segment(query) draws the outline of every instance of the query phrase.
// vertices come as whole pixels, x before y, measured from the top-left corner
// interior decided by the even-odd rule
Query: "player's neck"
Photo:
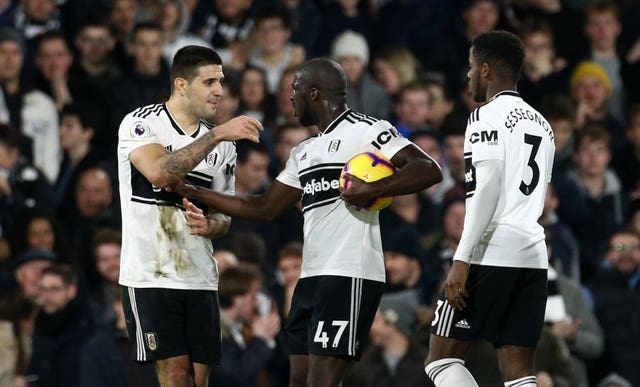
[[[200,117],[195,116],[189,113],[188,109],[177,99],[176,100],[173,96],[167,101],[166,106],[171,116],[185,133],[189,135],[196,131],[199,126],[200,121]]]
[[[510,82],[495,82],[495,84],[489,84],[487,87],[486,97],[486,101],[490,101],[493,98],[498,94],[505,91],[516,91],[516,85]]]
[[[319,114],[319,119],[317,125],[321,132],[324,132],[331,123],[343,113],[348,109],[346,104],[340,105],[334,105],[326,103],[323,110],[321,114]]]

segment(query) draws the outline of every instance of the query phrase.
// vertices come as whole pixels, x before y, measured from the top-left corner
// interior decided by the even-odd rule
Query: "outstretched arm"
[[[276,180],[271,185],[266,192],[260,195],[228,195],[200,187],[179,183],[170,187],[170,190],[178,193],[188,198],[196,200],[216,209],[220,212],[233,217],[238,217],[253,220],[271,220],[275,218],[280,214],[289,206],[300,200],[301,196],[300,190],[284,184]]]
[[[394,175],[388,177],[371,183],[367,183],[349,174],[345,174],[345,179],[351,182],[349,188],[341,191],[343,199],[350,204],[360,207],[379,197],[405,195],[423,190],[435,184],[439,183],[442,179],[442,174],[439,165],[425,153],[414,145],[411,144],[406,146],[394,155],[391,161],[398,169]]]
[[[157,187],[165,187],[180,180],[195,168],[207,155],[213,149],[222,141],[234,141],[242,139],[248,139],[258,143],[259,131],[263,129],[261,123],[251,117],[239,116],[222,125],[213,128],[197,140],[185,147],[170,153],[166,153],[160,144],[150,144],[139,147],[130,153],[129,157],[135,168]]]

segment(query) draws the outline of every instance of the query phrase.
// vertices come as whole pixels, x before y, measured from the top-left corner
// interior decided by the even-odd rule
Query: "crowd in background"
[[[434,301],[461,235],[464,217],[464,134],[468,113],[478,106],[466,92],[470,42],[482,32],[503,28],[518,34],[526,46],[526,59],[517,92],[552,123],[556,146],[555,169],[540,223],[545,227],[550,260],[548,302],[545,328],[535,360],[539,386],[640,386],[640,69],[640,1],[551,0],[0,0],[0,386],[151,386],[157,383],[152,367],[131,363],[118,283],[121,220],[115,161],[118,126],[124,115],[138,107],[167,100],[170,92],[169,68],[173,54],[185,44],[210,46],[222,55],[226,82],[215,120],[218,125],[241,113],[256,118],[265,126],[260,143],[237,143],[236,192],[261,193],[283,168],[291,149],[318,129],[299,126],[289,99],[295,66],[312,57],[327,56],[341,64],[348,80],[348,106],[359,112],[385,119],[442,165],[444,182],[422,193],[398,197],[380,216],[388,287],[371,330],[371,342],[360,361],[348,371],[342,386],[430,386],[423,368]],[[212,373],[211,386],[285,386],[289,375],[283,331],[302,260],[302,213],[295,206],[267,225],[234,219],[227,236],[213,242],[219,266],[223,345],[223,363]],[[501,385],[494,347],[480,342],[472,348],[467,364],[481,386]],[[531,118],[515,111],[504,125]],[[242,325],[242,336],[229,328]]]

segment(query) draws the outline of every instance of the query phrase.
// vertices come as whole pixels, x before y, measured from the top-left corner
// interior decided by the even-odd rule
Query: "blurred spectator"
[[[414,193],[412,194],[402,195],[396,196],[390,206],[380,214],[380,224],[381,232],[384,233],[397,227],[408,226],[415,228],[421,234],[427,233],[440,225],[441,215],[439,205],[434,202],[430,197],[422,193]]]
[[[373,68],[375,80],[382,85],[388,96],[395,102],[397,99],[403,87],[417,79],[420,72],[420,64],[411,51],[404,46],[395,45],[393,46],[387,46],[378,51],[375,55],[373,61]]]
[[[54,101],[58,110],[73,100],[69,83],[69,73],[73,60],[73,55],[64,35],[62,30],[51,30],[37,36],[34,43],[35,47],[35,65],[37,69],[36,80],[36,87],[51,97]]]
[[[627,144],[618,152],[614,152],[613,162],[613,166],[621,181],[624,189],[633,201],[640,199],[640,104],[636,104],[629,109],[628,122],[626,129],[626,137],[628,140]]]
[[[611,96],[612,88],[611,82],[604,68],[595,62],[581,62],[573,71],[570,80],[570,86],[571,94],[576,104],[576,125],[579,130],[590,124],[599,124],[604,126],[610,134],[612,141],[610,145],[614,152],[624,145],[625,140],[624,135],[624,130],[620,124],[610,112],[608,108],[608,102]]]
[[[53,190],[43,173],[21,156],[18,146],[18,135],[14,129],[6,125],[0,124],[0,218],[2,222],[2,228],[6,227],[6,232],[10,233],[15,230],[17,221],[23,216],[25,211],[35,209],[53,208],[54,201]]]
[[[128,49],[131,60],[130,68],[117,80],[118,87],[112,88],[113,98],[113,119],[120,120],[127,114],[138,107],[152,104],[165,102],[169,98],[171,87],[168,66],[162,57],[162,29],[155,23],[142,23],[136,25],[132,31]]]
[[[253,194],[262,192],[269,182],[268,168],[269,162],[269,154],[265,146],[260,143],[254,143],[248,140],[236,141],[236,148],[237,156],[235,172],[236,180],[235,192],[241,194]]]
[[[223,85],[223,94],[218,104],[213,121],[216,125],[220,125],[235,117],[239,106],[239,93],[236,85],[232,82],[225,82]]]
[[[303,47],[289,42],[291,35],[291,22],[289,13],[286,9],[279,7],[266,7],[255,13],[253,17],[255,24],[254,29],[257,46],[249,53],[248,64],[263,69],[266,75],[268,88],[268,92],[273,95],[277,93],[279,83],[283,73],[287,68],[297,66],[305,60],[305,51]]]
[[[291,303],[294,290],[301,274],[303,246],[301,242],[289,242],[282,247],[278,252],[276,277],[277,285],[272,292],[278,304],[281,315],[283,319],[287,319],[291,307]]]
[[[80,370],[78,366],[83,363],[82,350],[95,325],[95,315],[89,304],[78,293],[78,283],[77,274],[68,266],[60,264],[44,269],[39,283],[41,311],[36,319],[33,340],[33,352],[26,375],[27,379],[35,380],[39,386],[64,387],[80,386]]]
[[[13,271],[15,282],[18,286],[20,293],[34,304],[39,305],[41,293],[40,286],[40,281],[44,270],[52,265],[56,260],[56,255],[52,252],[40,249],[30,249],[13,259]]]
[[[275,116],[275,105],[273,99],[268,93],[267,78],[265,71],[257,67],[248,66],[241,74],[239,84],[239,109],[238,114],[243,114],[252,117],[261,122],[266,123],[274,122]],[[260,132],[261,140],[270,139],[271,135],[268,129]]]
[[[111,304],[115,301],[121,300],[120,294],[123,288],[119,285],[120,263],[122,240],[120,231],[108,228],[97,229],[93,236],[92,243],[92,251],[96,269],[100,277],[100,281],[90,284],[92,295],[92,299],[105,310],[109,312],[108,315],[113,315]]]
[[[138,1],[134,0],[112,0],[109,16],[109,24],[113,31],[116,42],[114,53],[115,59],[119,65],[124,67],[126,65],[128,56],[127,54],[128,46],[135,24],[138,11]]]
[[[19,6],[19,2],[12,0],[4,0],[0,2],[0,26],[7,26],[12,25],[13,21],[13,17],[18,6]]]
[[[589,3],[585,8],[584,23],[584,31],[588,41],[588,50],[586,58],[600,65],[606,72],[611,84],[608,103],[608,110],[620,123],[625,119],[625,91],[620,69],[626,64],[623,55],[618,46],[618,41],[622,28],[619,18],[617,2],[610,0],[596,0]]]
[[[234,267],[238,267],[239,263],[238,259],[234,253],[230,250],[222,248],[223,249],[216,249],[214,253],[217,262],[218,272],[220,276],[228,269]]]
[[[580,285],[566,277],[560,272],[556,272],[552,266],[549,267],[548,286],[549,292],[545,317],[545,323],[549,324],[552,333],[566,345],[570,352],[570,359],[576,387],[589,387],[587,368],[588,362],[596,359],[601,355],[604,345],[604,338],[602,330],[590,306]]]
[[[93,107],[99,115],[96,119],[97,124],[95,130],[94,143],[99,154],[105,157],[115,157],[115,151],[117,139],[117,132],[114,128],[114,124],[119,118],[110,116],[113,100],[112,88],[116,87],[116,82],[122,71],[114,61],[113,54],[116,42],[109,26],[101,22],[88,20],[83,23],[74,37],[74,43],[78,54],[75,58],[69,74],[69,82],[73,99]]]
[[[222,356],[220,365],[212,374],[210,380],[210,386],[231,386],[235,387],[259,385],[259,378],[264,378],[276,350],[276,337],[280,330],[280,320],[277,310],[273,305],[267,304],[266,314],[259,314],[259,306],[258,295],[262,285],[262,278],[259,272],[247,267],[229,269],[220,276],[219,296],[221,312]]]
[[[332,44],[331,53],[332,59],[339,63],[345,72],[347,83],[347,105],[354,110],[369,115],[373,115],[385,119],[389,117],[390,109],[390,101],[383,87],[376,83],[367,69],[369,62],[369,47],[363,35],[350,31],[345,31],[336,37]]]
[[[296,68],[288,68],[282,75],[276,96],[276,104],[277,114],[274,123],[271,124],[277,126],[291,124],[298,124],[298,119],[295,115],[295,112],[291,100],[291,96],[293,80],[295,76]]]
[[[346,372],[342,383],[342,387],[413,387],[434,386],[425,373],[423,364],[427,350],[411,339],[412,326],[415,321],[415,313],[418,306],[417,299],[410,293],[403,292],[395,294],[386,294],[382,297],[370,331],[371,345],[363,354],[361,360],[353,365],[351,369]]]
[[[601,258],[607,248],[608,238],[624,223],[627,205],[627,199],[623,192],[619,179],[612,170],[608,168],[611,157],[610,144],[610,136],[604,129],[597,127],[588,127],[580,131],[576,138],[574,157],[575,167],[567,172],[566,178],[557,179],[554,183],[560,203],[558,214],[573,230],[580,244],[581,262],[581,280],[586,281],[591,279],[600,265]]]
[[[274,151],[275,155],[275,163],[272,164],[271,173],[270,175],[274,178],[284,169],[292,149],[303,141],[311,137],[311,132],[309,128],[295,124],[289,124],[280,127],[277,132],[276,142]]]
[[[291,42],[302,45],[306,52],[306,57],[311,58],[317,56],[315,51],[318,40],[321,33],[322,18],[322,14],[319,10],[316,2],[303,0],[280,0],[281,5],[285,7],[290,14],[292,35],[291,36]]]
[[[31,351],[29,344],[31,337],[31,332],[24,332],[27,330],[24,322],[29,319],[35,308],[33,304],[17,293],[0,296],[0,360],[0,386],[15,386],[23,378]]]
[[[541,114],[547,119],[553,130],[556,153],[554,158],[553,175],[555,177],[566,172],[572,163],[572,158],[574,151],[574,146],[576,126],[575,119],[575,110],[572,102],[569,97],[563,94],[551,94],[543,97],[540,109]]]
[[[363,36],[366,41],[368,46],[372,44],[374,27],[373,17],[369,10],[367,0],[332,0],[327,2],[323,11],[321,33],[317,42],[317,47],[316,54],[322,56],[330,53],[333,42],[344,32],[350,30]]]
[[[249,37],[254,25],[253,20],[250,16],[250,10],[253,0],[213,0],[211,1],[199,1],[195,11],[191,29],[197,35],[209,43],[220,55],[225,66],[225,72],[238,71],[242,70],[246,63],[246,46],[245,42]]]
[[[554,32],[556,53],[559,61],[571,64],[576,60],[582,47],[579,42],[584,42],[582,24],[582,16],[580,12],[569,4],[569,2],[561,0],[518,0],[516,1],[506,2],[508,8],[505,13],[510,16],[510,24],[517,30],[526,19],[532,18],[545,20],[551,27]]]
[[[451,172],[445,161],[441,143],[442,143],[442,134],[435,130],[418,130],[411,133],[408,138],[417,146],[427,154],[441,166],[443,180],[438,184],[431,187],[422,193],[428,200],[432,201],[434,205],[441,205],[445,193],[455,185]],[[435,222],[437,223],[442,220],[436,216],[439,220]],[[429,216],[435,216],[433,213]]]
[[[464,2],[464,7],[460,16],[456,15],[456,23],[454,31],[444,34],[438,39],[433,41],[422,62],[426,70],[440,72],[445,76],[449,87],[457,92],[466,86],[469,52],[473,39],[482,33],[495,29],[498,24],[500,15],[498,0],[470,0]]]
[[[67,217],[77,213],[77,209],[73,200],[69,200],[73,195],[74,188],[79,174],[84,170],[98,164],[99,158],[92,146],[91,142],[94,136],[95,118],[90,108],[73,103],[63,106],[60,115],[59,134],[61,147],[64,153],[55,186],[55,196],[57,212],[61,217]]]
[[[609,241],[605,264],[598,273],[588,285],[593,297],[595,313],[604,331],[605,343],[605,350],[602,358],[592,364],[591,369],[593,375],[598,379],[611,372],[615,372],[628,379],[632,386],[640,385],[640,369],[637,364],[637,360],[640,356],[640,335],[638,322],[640,318],[640,294],[639,290],[640,270],[640,238],[635,233],[621,231],[612,235]]]
[[[42,209],[23,213],[23,217],[12,241],[12,250],[15,254],[19,254],[30,249],[39,249],[52,252],[64,262],[70,262],[73,258],[66,232],[61,226],[57,218],[52,214],[51,209]]]
[[[45,175],[49,182],[55,181],[58,171],[60,152],[57,130],[57,111],[54,103],[50,98],[40,91],[26,87],[21,78],[25,55],[25,42],[16,31],[10,28],[1,28],[0,33],[0,81],[2,88],[0,95],[0,123],[10,124],[19,129],[22,134],[28,137],[33,141],[32,146],[24,155],[29,158]]]
[[[153,20],[162,27],[163,35],[163,57],[168,65],[172,62],[175,54],[180,48],[189,45],[195,45],[211,47],[210,43],[188,32],[191,20],[191,18],[184,0],[158,0],[157,7]]]
[[[60,28],[61,22],[56,0],[22,0],[15,11],[13,19],[15,29],[20,32],[23,37],[30,40],[39,34],[46,31]]]
[[[441,229],[436,230],[422,237],[421,242],[427,253],[427,257],[426,261],[430,266],[434,268],[434,272],[441,276],[441,273],[448,273],[451,265],[451,261],[460,241],[464,224],[465,206],[464,196],[448,199],[444,204],[443,215],[443,220]],[[428,304],[432,304],[434,300],[427,300]]]
[[[454,197],[465,196],[465,161],[464,157],[465,125],[465,121],[456,121],[454,120],[443,129],[444,143],[444,153],[445,163],[448,167],[454,180],[455,184],[444,194],[443,200]]]
[[[429,95],[429,110],[427,122],[433,129],[441,130],[451,115],[459,113],[453,111],[456,109],[456,104],[452,92],[444,82],[434,79],[430,79],[424,83]]]
[[[402,227],[382,234],[383,249],[387,278],[387,294],[407,290],[415,291],[421,305],[429,305],[436,291],[440,274],[430,263],[426,264],[423,251],[420,242],[420,235],[415,229],[408,227]]]
[[[406,137],[410,136],[411,133],[418,130],[430,129],[428,122],[431,107],[430,94],[425,84],[419,81],[415,81],[404,86],[400,92],[399,97],[394,109],[397,120],[394,125],[398,131]]]
[[[561,220],[555,212],[559,206],[559,200],[553,184],[549,184],[547,190],[542,213],[538,222],[544,227],[549,239],[549,246],[552,250],[554,259],[553,264],[557,271],[580,284],[580,253],[578,241],[568,225]]]
[[[543,20],[530,19],[519,28],[518,33],[525,46],[525,58],[521,78],[518,84],[518,93],[534,108],[539,109],[544,95],[563,92],[567,91],[568,77],[566,63],[558,63],[555,56],[554,37],[551,27]]]

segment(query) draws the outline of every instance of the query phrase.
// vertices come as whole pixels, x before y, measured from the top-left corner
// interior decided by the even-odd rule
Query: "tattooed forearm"
[[[215,141],[215,132],[211,130],[200,138],[187,146],[176,151],[167,154],[165,159],[164,168],[166,172],[172,180],[180,179],[193,170],[196,165],[206,157],[209,152],[217,145],[217,141]]]

